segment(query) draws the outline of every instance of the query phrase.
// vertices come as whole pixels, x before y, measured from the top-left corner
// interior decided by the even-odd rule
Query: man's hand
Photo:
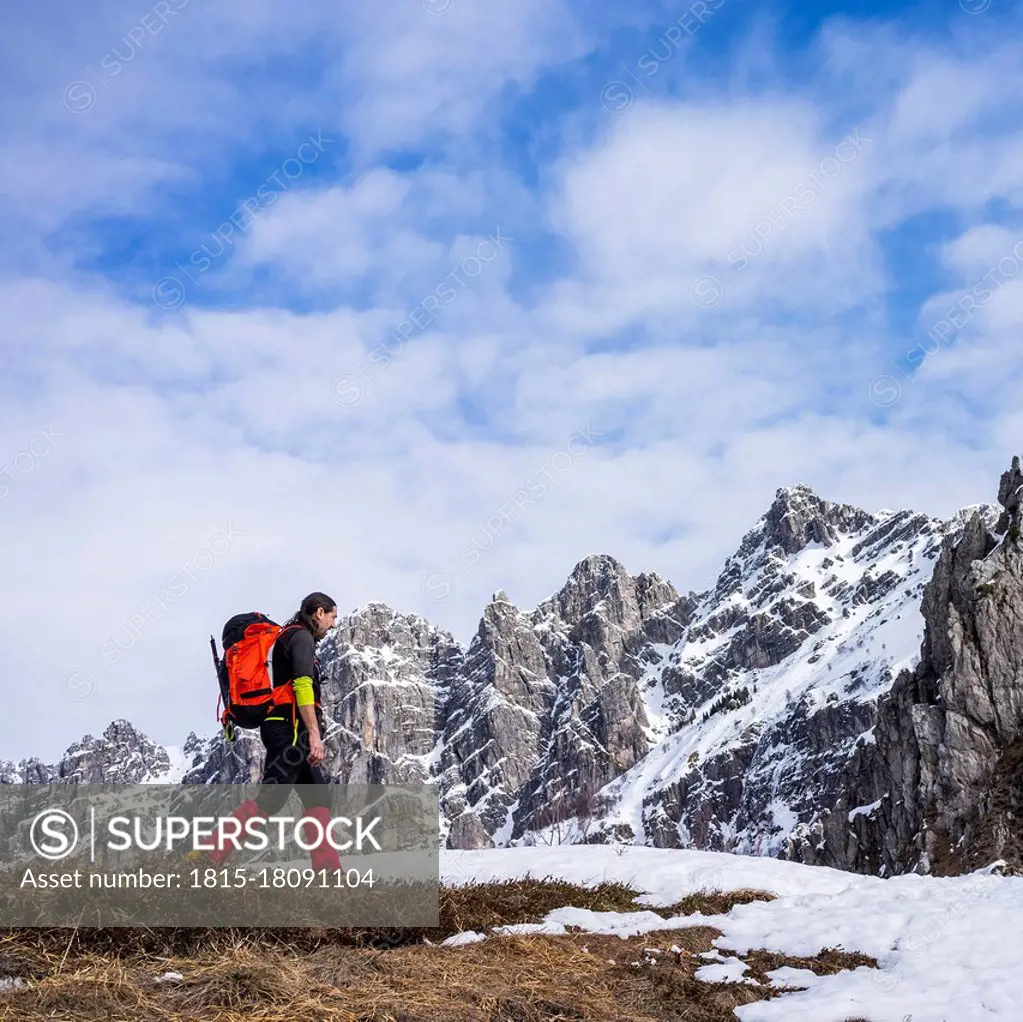
[[[323,761],[324,757],[324,748],[323,743],[318,733],[310,732],[309,739],[309,746],[308,761],[310,765],[315,767],[320,765]]]
[[[307,758],[310,765],[314,767],[319,766],[324,760],[324,750],[314,705],[298,705],[298,710],[309,736],[309,752]]]

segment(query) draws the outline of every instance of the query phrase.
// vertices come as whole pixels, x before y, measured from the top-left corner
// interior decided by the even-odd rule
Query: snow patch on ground
[[[478,942],[486,939],[486,934],[475,931],[464,931],[457,934],[453,935],[442,941],[442,946],[459,946]]]
[[[711,983],[728,983],[743,982],[753,985],[758,985],[752,978],[745,975],[748,966],[735,957],[722,962],[705,966],[697,970],[695,974],[696,979]]]
[[[648,847],[579,846],[442,851],[441,872],[445,884],[553,877],[586,886],[617,880],[643,892],[639,904],[668,905],[695,891],[752,888],[774,893],[776,900],[735,906],[727,915],[663,918],[649,911],[603,913],[569,907],[557,909],[526,932],[558,932],[570,924],[592,932],[628,935],[682,926],[711,925],[722,931],[716,946],[737,955],[759,948],[788,955],[812,957],[827,948],[858,951],[878,959],[879,969],[863,967],[824,977],[786,967],[770,973],[773,984],[807,989],[735,1009],[740,1022],[840,1022],[860,1016],[875,1022],[948,1022],[953,1019],[1018,1021],[1021,1017],[1017,992],[1023,949],[1018,936],[1018,921],[1023,915],[1023,878],[996,876],[989,869],[953,879],[907,875],[886,880],[767,858]],[[725,956],[700,969],[702,979],[712,975],[741,980],[740,969]]]

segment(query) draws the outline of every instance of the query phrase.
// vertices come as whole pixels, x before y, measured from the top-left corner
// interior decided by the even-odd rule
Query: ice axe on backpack
[[[220,692],[217,705],[217,718],[221,720],[221,705],[227,706],[230,698],[229,687],[229,682],[224,661],[219,656],[215,638],[210,634],[210,644],[215,668],[217,675]],[[224,732],[226,741],[233,742],[235,735],[233,724],[229,722],[224,722]]]

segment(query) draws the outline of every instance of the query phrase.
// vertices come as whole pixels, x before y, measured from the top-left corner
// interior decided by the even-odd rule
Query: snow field
[[[997,876],[990,868],[963,877],[941,878],[912,875],[885,880],[773,859],[637,846],[578,845],[441,852],[442,883],[453,885],[551,877],[586,886],[614,880],[644,892],[638,903],[665,906],[699,890],[761,889],[776,895],[776,900],[736,906],[725,916],[692,915],[665,919],[650,911],[600,913],[568,906],[550,912],[542,923],[499,928],[504,932],[563,933],[570,924],[591,932],[624,936],[684,926],[711,925],[723,932],[715,945],[723,952],[701,969],[698,977],[712,982],[743,981],[744,966],[726,953],[744,954],[754,948],[810,958],[828,947],[861,952],[878,959],[879,969],[863,967],[826,977],[785,967],[769,974],[777,986],[799,985],[808,989],[736,1009],[740,1022],[840,1022],[857,1017],[876,1022],[1020,1022],[1023,1006],[1017,992],[1023,956],[1019,919],[1023,918],[1023,878]],[[475,934],[450,938],[448,944],[481,939]]]

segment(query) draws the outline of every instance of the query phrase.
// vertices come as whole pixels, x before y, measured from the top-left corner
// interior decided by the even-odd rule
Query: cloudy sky
[[[903,8],[877,3],[583,3],[573,0],[158,1],[36,2],[9,10],[1,48],[0,302],[4,364],[0,379],[0,626],[7,688],[18,726],[6,729],[0,756],[58,756],[69,742],[124,715],[166,744],[217,726],[208,639],[232,613],[258,608],[282,620],[308,590],[327,590],[344,613],[375,599],[429,617],[467,642],[495,589],[527,609],[558,588],[579,558],[607,551],[633,572],[658,571],[684,590],[703,587],[782,486],[803,481],[825,496],[872,509],[914,507],[940,516],[995,495],[998,475],[1022,444],[1023,43],[1018,6],[1003,0],[950,0]]]

